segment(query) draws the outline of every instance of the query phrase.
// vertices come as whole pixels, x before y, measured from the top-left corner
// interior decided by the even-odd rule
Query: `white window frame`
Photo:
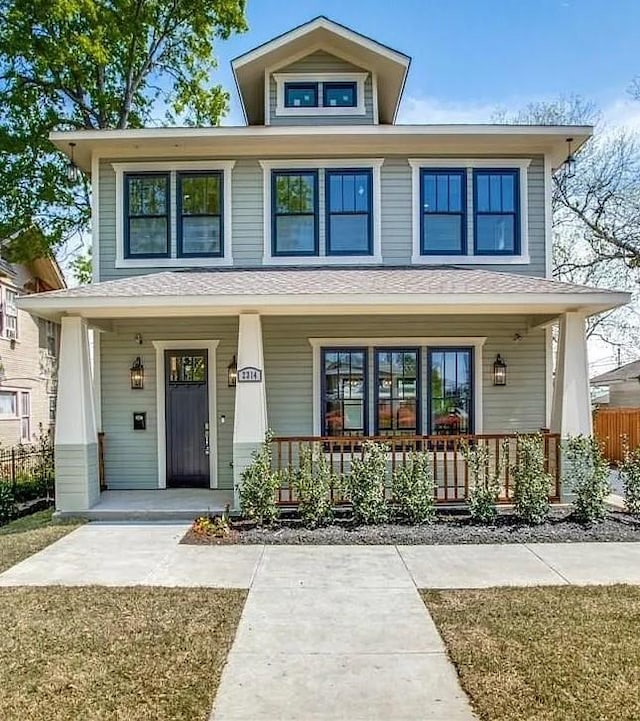
[[[3,315],[2,322],[2,337],[7,340],[17,340],[19,328],[18,327],[18,309],[15,301],[19,296],[18,289],[4,285],[2,287],[2,311]],[[8,318],[14,318],[14,331],[13,335],[8,334]],[[8,298],[9,294],[13,294],[15,299],[10,305]]]
[[[15,413],[4,413],[0,412],[0,420],[17,420],[19,417],[20,389],[2,386],[0,388],[0,392],[13,394],[15,397]]]
[[[421,359],[429,347],[445,348],[447,347],[458,348],[462,346],[474,347],[474,399],[474,434],[481,434],[483,430],[483,350],[487,337],[396,337],[382,338],[378,337],[318,338],[309,337],[308,342],[312,346],[313,358],[313,399],[312,403],[313,421],[313,436],[322,435],[321,420],[322,363],[322,349],[326,347],[335,348],[363,347],[368,349],[380,347],[418,347]],[[419,435],[423,435],[427,420],[424,413],[421,413],[421,427]],[[366,411],[371,420],[371,397],[367,402]],[[427,392],[421,394],[421,404],[425,403]]]
[[[344,73],[338,72],[332,73],[273,73],[273,77],[276,84],[276,97],[275,116],[360,116],[366,114],[365,97],[365,84],[368,76],[368,72],[360,73],[348,72]],[[314,83],[318,85],[318,107],[285,107],[285,83]],[[324,95],[323,88],[324,83],[356,83],[356,107],[323,106]]]
[[[233,266],[232,245],[232,172],[236,161],[179,161],[181,162],[111,163],[116,175],[116,268],[157,268]],[[194,171],[222,171],[223,179],[223,257],[189,258],[177,257],[177,172]],[[169,241],[170,257],[154,258],[126,258],[124,254],[124,192],[125,186],[124,177],[126,173],[143,173],[146,172],[165,172],[169,174],[170,186],[169,229]]]
[[[421,265],[453,264],[466,265],[521,265],[530,263],[529,249],[528,206],[528,170],[532,159],[494,158],[408,158],[412,171],[412,264]],[[473,168],[519,169],[520,203],[520,253],[515,255],[474,255],[474,241]],[[467,254],[435,255],[421,255],[421,229],[420,182],[421,170],[427,168],[453,168],[457,169],[464,168],[467,172],[466,220],[467,224]]]
[[[381,214],[381,169],[385,158],[354,158],[346,160],[342,159],[303,159],[259,160],[263,172],[263,235],[264,239],[263,256],[263,265],[270,266],[357,265],[378,265],[382,263],[382,252],[381,239],[382,235]],[[326,254],[326,232],[319,235],[319,256],[272,256],[272,191],[271,174],[273,170],[292,170],[301,169],[322,171],[345,168],[372,169],[372,239],[373,255],[345,255],[335,256]],[[325,197],[325,172],[319,173],[318,193]]]
[[[31,418],[32,414],[31,395],[29,391],[24,391],[24,390],[19,393],[19,405],[18,409],[19,413],[18,415],[20,423],[20,439],[22,443],[29,443],[31,440],[31,425],[32,427]],[[26,419],[28,426],[28,432],[25,436],[23,432],[23,424]],[[25,415],[23,408],[23,403],[27,402],[27,412]]]

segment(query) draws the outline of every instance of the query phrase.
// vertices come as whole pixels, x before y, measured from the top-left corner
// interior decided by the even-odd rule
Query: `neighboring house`
[[[0,259],[0,449],[36,441],[42,431],[46,433],[55,421],[56,405],[57,363],[60,332],[59,323],[53,320],[35,317],[17,307],[17,299],[22,296],[67,288],[62,273],[55,259],[41,258],[28,263],[10,263]]]
[[[242,127],[170,128],[52,133],[52,142],[92,177],[94,284],[21,300],[20,305],[40,317],[63,322],[56,441],[58,510],[85,511],[99,500],[96,434],[105,433],[104,477],[109,490],[201,486],[230,491],[269,427],[279,437],[330,437],[326,450],[369,436],[447,436],[535,431],[549,426],[558,434],[591,433],[585,317],[627,303],[630,295],[551,280],[551,175],[591,136],[591,127],[394,124],[409,66],[409,57],[321,16],[235,59],[232,64],[248,125]],[[423,445],[432,450],[438,474],[448,473],[446,439]],[[551,325],[560,324],[555,395],[551,394]],[[95,372],[92,379],[87,332],[96,329]],[[298,441],[279,442],[277,456],[287,453]]]
[[[598,395],[593,401],[599,404],[606,404],[608,408],[640,408],[640,360],[636,360],[597,376],[591,379],[592,393],[592,398],[596,391],[608,391],[608,399]]]

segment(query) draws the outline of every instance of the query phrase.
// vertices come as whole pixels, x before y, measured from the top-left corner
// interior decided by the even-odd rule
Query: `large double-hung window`
[[[510,255],[519,253],[520,237],[519,190],[519,171],[512,169],[497,170],[491,169],[474,169],[474,245],[476,254]]]
[[[273,207],[272,250],[273,255],[318,255],[318,170],[278,170],[273,172],[272,181],[272,201]]]
[[[466,171],[462,169],[422,169],[421,174],[420,202],[421,206],[421,253],[426,255],[431,254],[443,255],[448,254],[466,254]]]
[[[372,171],[368,169],[326,169],[325,174],[326,204],[326,255],[366,255],[372,253]]]
[[[219,257],[223,254],[222,199],[223,187],[221,171],[180,173],[177,177],[178,185],[178,257]]]
[[[126,174],[125,179],[125,249],[127,257],[138,258],[169,257],[169,218],[170,190],[169,173],[142,173],[140,174]]]

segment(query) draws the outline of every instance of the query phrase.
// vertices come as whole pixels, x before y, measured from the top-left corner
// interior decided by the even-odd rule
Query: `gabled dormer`
[[[410,62],[409,57],[324,17],[318,17],[274,39],[235,59],[232,64],[244,112],[248,125],[293,125],[394,124]]]

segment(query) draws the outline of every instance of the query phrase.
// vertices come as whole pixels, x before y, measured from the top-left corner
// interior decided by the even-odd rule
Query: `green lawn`
[[[482,721],[637,721],[640,717],[640,588],[627,586],[563,587],[444,591],[422,591],[423,597],[442,635],[465,688]]]
[[[22,518],[0,527],[0,572],[6,570],[17,563],[47,546],[68,533],[79,525],[77,522],[63,525],[53,525],[51,521],[52,510],[46,510]]]
[[[0,588],[0,720],[10,721],[206,721],[246,597],[246,591],[214,589],[63,587],[31,588]]]

